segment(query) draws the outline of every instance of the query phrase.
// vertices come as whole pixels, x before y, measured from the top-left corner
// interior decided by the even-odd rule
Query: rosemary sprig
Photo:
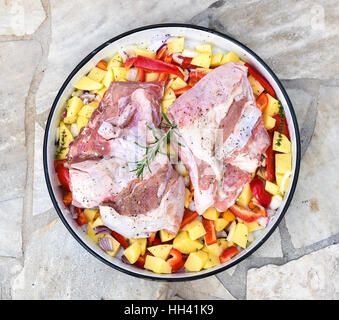
[[[137,177],[142,179],[144,170],[147,167],[150,173],[152,173],[150,166],[150,162],[154,160],[157,154],[162,154],[170,157],[174,155],[167,152],[165,153],[161,151],[162,146],[166,143],[173,142],[179,145],[179,146],[183,146],[178,140],[171,139],[171,135],[176,134],[179,138],[180,135],[177,129],[177,125],[171,122],[168,118],[164,112],[162,112],[162,118],[160,123],[159,128],[167,130],[166,132],[162,130],[157,130],[154,128],[147,125],[147,128],[151,131],[153,135],[154,141],[147,146],[143,146],[136,142],[134,143],[141,148],[145,149],[145,153],[142,159],[138,161],[134,162],[136,164],[136,168],[130,171],[135,172]]]

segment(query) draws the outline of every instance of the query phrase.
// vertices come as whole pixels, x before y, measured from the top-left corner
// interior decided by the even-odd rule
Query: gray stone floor
[[[313,1],[260,1],[136,0],[112,1],[104,0],[5,0],[0,2],[0,139],[0,242],[0,299],[235,299],[339,299],[338,263],[339,259],[339,215],[336,207],[339,196],[339,150],[336,144],[339,134],[339,10],[338,0]],[[303,156],[299,182],[292,204],[279,227],[265,244],[253,255],[236,266],[216,276],[201,280],[174,284],[147,281],[134,278],[113,270],[95,259],[72,238],[58,218],[47,193],[42,170],[42,142],[45,124],[51,104],[62,82],[79,60],[104,41],[120,33],[139,26],[165,22],[186,22],[210,27],[234,37],[248,46],[265,59],[283,82],[294,105],[301,131]]]

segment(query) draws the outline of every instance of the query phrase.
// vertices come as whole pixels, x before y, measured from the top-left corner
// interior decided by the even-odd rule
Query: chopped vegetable
[[[250,182],[250,185],[251,191],[253,195],[263,206],[268,207],[271,201],[272,197],[265,189],[263,181],[260,178],[256,177]]]
[[[266,216],[267,216],[266,210],[265,213],[261,212],[256,213],[256,212],[241,207],[237,205],[232,205],[229,209],[231,210],[233,214],[242,220],[246,222],[251,222],[255,221],[261,217]]]
[[[230,260],[234,256],[239,253],[239,251],[236,246],[233,246],[226,248],[220,256],[219,259],[220,259],[220,263],[224,263]]]
[[[107,65],[108,65],[106,61],[104,60],[100,60],[97,64],[96,66],[101,69],[107,71]]]
[[[210,220],[203,218],[203,225],[206,232],[206,233],[204,236],[205,242],[207,245],[211,245],[217,242],[216,232],[214,222],[213,220]]]

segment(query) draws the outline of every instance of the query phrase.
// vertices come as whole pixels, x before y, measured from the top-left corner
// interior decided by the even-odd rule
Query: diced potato
[[[175,94],[172,88],[168,88],[164,93],[163,100],[171,100],[175,98],[176,98]]]
[[[188,208],[190,200],[189,202],[189,200],[191,192],[190,191],[188,188],[185,188],[185,199],[184,204],[185,208]]]
[[[213,70],[213,69],[204,68],[200,67],[199,67],[195,69],[197,70],[196,71],[206,74],[207,74]]]
[[[215,67],[219,66],[221,63],[221,62],[223,55],[222,53],[218,53],[218,54],[212,56],[211,61],[211,62],[210,66]]]
[[[172,245],[164,244],[166,245],[159,245],[153,246],[146,248],[156,257],[158,257],[165,260],[169,257],[170,252],[172,248]]]
[[[276,172],[276,180],[279,187],[279,191],[281,188],[281,186],[283,182],[284,175],[282,174],[277,174]],[[285,179],[283,190],[285,192],[286,192],[289,184],[290,177],[286,178],[288,179]]]
[[[206,263],[208,259],[208,254],[202,251],[203,250],[198,250],[200,251],[193,252],[189,254],[188,258],[185,263],[185,269],[188,271],[196,272],[201,270],[204,266]]]
[[[203,269],[207,269],[212,268],[220,264],[220,260],[218,255],[216,255],[209,253],[208,256],[208,258],[203,268]]]
[[[266,93],[266,94],[268,98],[268,104],[266,108],[263,113],[265,115],[271,116],[275,115],[279,113],[280,102],[276,99],[271,96],[270,94]]]
[[[123,60],[122,55],[121,57],[120,53],[116,53],[108,62],[107,66],[107,70],[112,69],[114,67],[121,67]]]
[[[216,231],[222,231],[229,223],[226,219],[222,218],[217,218],[219,219],[214,220],[214,223]]]
[[[179,77],[178,77],[172,82],[171,87],[174,90],[180,89],[188,85],[187,84],[187,83]]]
[[[170,106],[175,102],[176,98],[174,98],[170,100],[162,100],[161,104],[162,106],[162,112],[167,113],[169,109]]]
[[[99,210],[97,209],[84,209],[84,213],[87,221],[91,222],[94,221],[94,220],[97,216],[99,214]]]
[[[160,236],[161,242],[166,242],[171,240],[175,238],[175,235],[173,235],[169,233],[165,230],[160,230]]]
[[[138,243],[141,249],[141,255],[144,255],[146,251],[147,242],[147,238],[140,238],[134,239],[136,238],[132,238],[130,239],[129,240],[131,244],[132,244],[136,242]]]
[[[181,53],[183,51],[184,45],[184,37],[179,37],[167,42],[168,53]]]
[[[195,50],[200,53],[207,53],[212,54],[212,48],[210,44],[201,44],[203,45],[199,45],[195,46]]]
[[[83,116],[78,116],[77,119],[77,127],[80,132],[80,130],[81,128],[86,126],[88,124],[89,120],[89,119]]]
[[[101,69],[97,67],[94,67],[89,73],[87,76],[89,78],[97,82],[101,82],[104,78],[107,72],[107,71]]]
[[[222,57],[220,64],[221,65],[231,62],[238,62],[240,61],[240,57],[235,52],[231,51],[229,52]]]
[[[146,258],[144,268],[152,271],[159,274],[166,273],[171,273],[171,267],[168,262],[158,257],[147,255]]]
[[[98,226],[102,226],[104,225],[100,216],[98,218],[97,217],[93,223],[93,228],[97,227]]]
[[[159,77],[159,73],[155,72],[146,72],[145,75],[145,82],[150,82],[157,81]]]
[[[248,239],[248,229],[246,225],[242,223],[237,223],[236,226],[232,236],[230,240],[238,245],[243,248],[246,248],[247,243]]]
[[[203,216],[205,219],[214,220],[218,219],[218,218],[220,214],[214,207],[211,207],[207,209],[203,214]]]
[[[185,229],[188,233],[191,240],[195,240],[205,235],[206,233],[206,232],[203,225],[201,221],[197,220],[195,220],[189,224]]]
[[[278,185],[275,184],[269,181],[266,181],[265,186],[265,190],[273,195],[279,195],[280,193]]]
[[[135,53],[137,57],[138,55],[147,57],[152,58],[154,59],[156,56],[156,52],[140,48],[136,48],[138,49],[135,49]]]
[[[107,71],[105,76],[102,82],[105,88],[108,88],[109,87],[111,82],[112,82],[114,77],[113,78],[113,73],[112,69],[108,69],[108,71]]]
[[[100,236],[103,236],[101,235],[96,235],[96,232],[92,229],[94,228],[93,223],[92,221],[89,221],[87,225],[87,233],[88,235],[94,242],[98,244],[98,240]]]
[[[222,213],[222,217],[228,221],[229,222],[231,222],[235,220],[235,216],[230,210],[226,210],[228,211]]]
[[[89,90],[87,91],[94,90],[98,90],[102,88],[103,86],[103,84],[99,82],[95,81],[91,79],[86,76],[84,76],[73,86],[77,89],[84,90]]]
[[[115,257],[119,250],[121,246],[119,242],[113,237],[111,235],[103,234],[102,235],[98,235],[104,238],[109,238],[111,242],[112,246],[112,250],[110,251],[105,251],[107,254],[113,257]]]
[[[219,244],[217,243],[215,243],[211,245],[205,245],[202,249],[203,251],[214,255],[219,256],[220,250]]]
[[[272,117],[266,114],[264,114],[263,116],[264,124],[264,128],[265,126],[266,130],[269,130],[275,127],[276,121],[277,120]]]
[[[92,114],[96,109],[99,105],[99,102],[97,101],[93,101],[88,104],[84,105],[80,111],[78,112],[79,116],[82,116],[87,118],[90,119]]]
[[[281,174],[283,175],[288,171],[292,171],[292,157],[291,153],[286,153],[284,154],[276,154],[275,157],[275,169],[277,174]]]
[[[251,233],[258,230],[264,229],[265,227],[259,224],[255,221],[253,222],[243,222],[247,227],[248,228],[248,232]]]
[[[129,246],[129,247],[124,250],[124,254],[125,256],[131,264],[134,264],[137,260],[141,254],[141,248],[138,242],[134,242],[134,243]]]
[[[257,81],[251,74],[248,78],[249,81],[252,88],[253,93],[257,96],[259,96],[265,90],[263,86],[261,85],[259,81]]]
[[[107,87],[103,87],[102,89],[96,91],[96,94],[100,96],[102,99],[104,95],[107,90]]]
[[[59,148],[57,156],[57,159],[65,159],[66,156],[69,150],[69,145],[73,140],[74,142],[74,138],[71,132],[64,123],[65,122],[61,121],[59,127]]]
[[[203,67],[204,68],[208,68],[210,67],[211,59],[212,55],[209,53],[200,53],[192,59],[191,64],[197,66]]]
[[[71,124],[75,122],[76,121],[76,117],[78,113],[81,109],[83,105],[83,101],[79,98],[77,96],[73,96],[75,97],[70,98],[67,103],[67,116],[63,119],[64,123],[69,124]]]
[[[245,208],[247,207],[249,202],[252,197],[252,193],[250,188],[250,184],[249,183],[244,186],[244,187],[236,202],[239,206],[241,206]]]
[[[284,153],[291,153],[291,143],[289,139],[283,134],[277,131],[274,132],[273,141],[273,150]]]
[[[187,231],[181,231],[174,239],[173,243],[173,247],[180,251],[181,252],[187,254],[195,251],[200,249],[204,246],[203,245],[200,241],[196,240],[191,240]]]
[[[113,73],[113,79],[116,81],[122,81],[127,79],[127,69],[123,67],[112,67]]]
[[[233,221],[232,221],[231,225],[230,225],[228,234],[226,240],[229,241],[233,241],[232,239],[237,223],[235,220]]]
[[[228,242],[226,238],[219,238],[217,241],[217,242],[219,249],[219,255],[227,248],[233,245],[233,242],[229,241]]]

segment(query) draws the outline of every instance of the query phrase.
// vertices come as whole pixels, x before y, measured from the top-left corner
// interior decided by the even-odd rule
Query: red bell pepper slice
[[[272,97],[277,97],[273,88],[265,78],[253,67],[247,63],[243,64],[248,68],[249,73],[259,82]]]
[[[144,255],[140,256],[139,257],[135,263],[133,264],[136,266],[142,269],[143,269],[145,264],[146,258],[149,255],[153,255],[148,251],[146,251]]]
[[[224,263],[228,261],[232,258],[237,254],[240,252],[236,246],[231,246],[227,248],[223,251],[223,252],[219,257],[220,263]]]
[[[185,209],[183,217],[180,228],[184,228],[183,227],[191,222],[196,219],[199,215],[198,213],[194,211],[190,211],[189,209]]]
[[[229,209],[233,214],[242,220],[246,222],[253,222],[260,218],[260,217],[267,216],[266,210],[264,214],[264,212],[255,212],[239,206],[234,204]]]
[[[176,75],[181,78],[185,77],[184,76],[180,70],[175,66],[171,64],[162,61],[147,57],[143,56],[137,56],[135,62],[134,60],[134,65],[135,67],[144,69],[148,71],[160,72],[164,72]]]
[[[58,179],[61,185],[69,191],[71,191],[70,188],[70,181],[69,172],[68,168],[64,167],[65,166],[60,166],[57,172]]]
[[[268,207],[270,203],[272,198],[271,194],[266,191],[264,185],[263,181],[258,177],[255,177],[250,183],[250,188],[253,195],[259,202],[261,204],[265,207]]]
[[[70,191],[66,191],[63,196],[63,202],[65,206],[70,206],[70,205],[72,202],[72,193]]]
[[[263,111],[267,108],[269,100],[266,94],[267,93],[263,93],[261,94],[260,94],[256,100],[256,102],[261,112],[263,113]]]
[[[190,78],[195,79],[199,81],[201,79],[208,74],[206,73],[205,73],[198,71],[194,70],[196,71],[191,71],[189,74]]]
[[[163,48],[159,50],[156,56],[156,59],[159,60],[164,60],[164,59],[166,56],[167,51],[167,47],[165,45]]]
[[[181,63],[179,63],[175,61],[173,61],[173,64],[175,64],[183,68],[184,69],[193,69],[197,67],[197,66],[191,64],[191,63],[193,59],[192,57],[187,57],[180,55],[178,55],[178,59],[181,60]]]
[[[266,151],[266,157],[267,155],[266,162],[266,169],[267,177],[266,177],[268,181],[273,182],[275,181],[275,152],[273,149],[273,144],[272,146],[273,140],[273,134],[272,130],[268,131],[268,132],[270,139],[270,144]]]
[[[143,69],[138,69],[137,81],[144,82],[145,80],[145,70]]]
[[[133,65],[136,59],[136,57],[131,57],[133,58],[128,58],[126,59],[124,67],[127,69],[131,68]]]
[[[148,237],[148,239],[151,243],[152,242],[155,240],[157,233],[158,232],[153,232],[151,236]]]
[[[173,52],[172,54],[166,55],[164,59],[164,62],[169,64],[172,63],[173,59]]]
[[[80,208],[77,208],[76,206],[75,210],[78,216],[76,220],[79,226],[86,224],[87,224],[87,220],[85,215],[84,213],[84,209]]]
[[[160,73],[160,74],[157,81],[160,81],[158,82],[162,81],[166,82],[168,78],[168,73],[162,72],[164,73]]]
[[[172,268],[172,272],[175,272],[183,268],[184,264],[183,261],[183,257],[182,253],[178,250],[174,248],[172,248],[170,252],[170,257],[167,261],[170,265]]]
[[[206,245],[211,245],[217,242],[216,231],[214,221],[203,218],[202,222],[206,233],[204,236],[205,241]]]
[[[54,167],[56,172],[58,171],[60,167],[64,167],[64,163],[67,161],[64,159],[62,160],[55,160],[54,163]]]
[[[272,117],[276,120],[275,126],[273,129],[273,131],[277,131],[283,134],[289,139],[290,139],[289,131],[288,126],[285,115],[281,116],[280,114],[277,114]]]
[[[125,249],[129,246],[127,240],[126,241],[125,237],[114,231],[112,231],[112,235]]]
[[[192,88],[189,86],[185,86],[185,87],[178,89],[174,90],[175,95],[178,96],[179,96],[184,93],[190,90]]]

